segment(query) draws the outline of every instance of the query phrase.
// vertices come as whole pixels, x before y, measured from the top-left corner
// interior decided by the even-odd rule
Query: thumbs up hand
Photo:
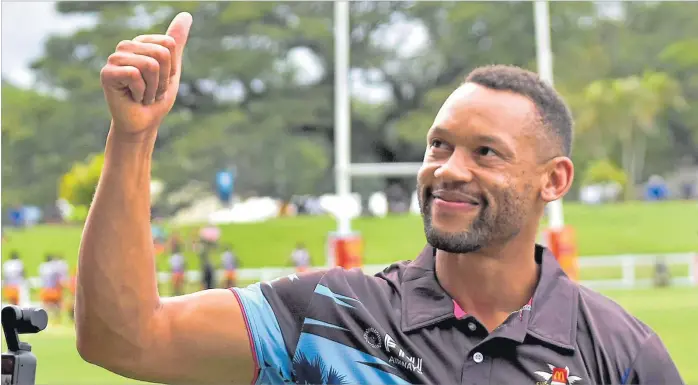
[[[155,133],[158,127],[173,105],[177,95],[181,74],[182,56],[192,22],[192,16],[185,12],[177,15],[171,23],[165,35],[141,35],[132,40],[124,40],[117,45],[116,50],[108,59],[107,64],[101,69],[101,81],[106,100],[112,117],[112,129],[119,133],[137,136],[148,133]]]

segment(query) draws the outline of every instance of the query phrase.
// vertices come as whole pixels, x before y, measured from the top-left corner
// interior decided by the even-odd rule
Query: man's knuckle
[[[147,71],[154,72],[158,72],[160,66],[157,60],[153,58],[147,58],[149,59],[145,60],[145,64],[144,66]]]
[[[142,79],[142,76],[140,72],[137,68],[131,67],[129,67],[126,72],[126,76],[130,79],[135,81],[138,80]]]
[[[107,59],[107,63],[110,64],[116,65],[117,64],[123,59],[123,55],[119,52],[118,52],[111,54]]]
[[[176,46],[176,42],[175,41],[172,37],[165,35],[163,40],[161,44],[164,47],[169,50],[173,50]]]
[[[169,50],[164,47],[158,45],[153,51],[153,57],[161,63],[166,62],[169,60],[170,53]]]
[[[111,76],[112,71],[111,70],[111,66],[107,65],[105,65],[100,71],[100,77],[102,80],[106,80],[110,78]]]
[[[129,40],[122,40],[117,44],[116,49],[117,51],[121,51],[128,50],[134,45],[133,41]]]

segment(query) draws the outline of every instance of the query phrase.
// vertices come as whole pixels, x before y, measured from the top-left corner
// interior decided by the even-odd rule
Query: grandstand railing
[[[632,289],[652,286],[655,265],[660,257],[668,267],[671,273],[670,285],[675,286],[698,286],[698,253],[679,253],[658,255],[650,254],[642,254],[606,256],[591,256],[579,258],[580,283],[588,287],[596,289]],[[246,268],[237,270],[237,278],[239,283],[244,284],[261,281],[268,281],[294,273],[295,269],[291,267],[269,267],[267,268]],[[373,265],[366,265],[361,269],[368,274],[375,274],[386,268],[390,264],[375,264]],[[201,275],[200,271],[187,271],[186,277],[189,282],[200,282]],[[161,271],[158,275],[159,282],[166,285],[170,280],[170,273]],[[30,286],[34,288],[40,286],[40,278],[32,277],[29,281]],[[323,268],[316,266],[315,270]],[[605,276],[609,278],[599,278]]]

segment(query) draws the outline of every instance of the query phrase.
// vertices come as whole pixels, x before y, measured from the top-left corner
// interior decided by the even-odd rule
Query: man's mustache
[[[433,201],[435,197],[439,196],[458,197],[459,200],[468,201],[475,203],[476,202],[484,206],[487,202],[486,198],[477,190],[470,188],[456,188],[445,186],[424,186],[422,190],[422,198],[424,206],[428,205]]]

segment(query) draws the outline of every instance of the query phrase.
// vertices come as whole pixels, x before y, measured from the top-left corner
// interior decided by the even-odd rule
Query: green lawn
[[[648,324],[661,336],[687,384],[698,385],[698,365],[696,365],[696,346],[698,346],[698,336],[695,332],[695,326],[698,322],[698,288],[670,288],[627,291],[614,291],[605,293],[620,303],[633,314]],[[67,322],[62,325],[50,327],[40,334],[25,339],[33,345],[33,350],[38,358],[37,383],[46,385],[63,384],[84,384],[107,385],[136,382],[111,374],[97,367],[84,363],[76,352],[72,327]]]
[[[659,253],[692,252],[698,250],[698,204],[694,202],[682,202],[644,203],[632,203],[597,206],[586,206],[573,203],[565,204],[565,222],[575,228],[580,255],[608,255],[628,253]],[[247,224],[235,224],[222,226],[222,242],[233,244],[244,267],[278,266],[286,264],[288,256],[296,243],[300,241],[304,242],[311,253],[314,264],[324,264],[327,233],[334,229],[336,225],[333,219],[326,217],[298,217],[271,220],[263,223]],[[412,215],[384,217],[383,219],[361,218],[354,221],[352,226],[364,236],[365,244],[364,260],[366,264],[385,263],[396,260],[413,259],[425,243],[420,217]],[[30,275],[35,275],[39,264],[47,252],[59,253],[65,256],[72,266],[76,261],[81,232],[79,227],[53,226],[39,226],[29,230],[17,232],[8,231],[9,240],[2,246],[3,260],[11,250],[19,250]],[[158,263],[162,268],[166,267],[166,257],[159,257]],[[193,267],[199,265],[192,255],[187,255]]]
[[[667,202],[653,204],[633,203],[589,207],[576,204],[565,204],[565,221],[576,229],[579,253],[584,256],[632,253],[660,253],[693,252],[698,251],[698,205],[694,202]],[[695,332],[695,326],[698,322],[698,289],[672,288],[608,292],[608,294],[657,331],[664,341],[688,384],[698,385],[698,366],[695,359],[698,336]],[[335,221],[325,217],[300,217],[279,219],[257,224],[242,224],[222,226],[223,242],[233,244],[245,267],[277,266],[285,264],[288,255],[296,242],[302,241],[308,246],[315,264],[324,264],[326,234],[335,228]],[[39,360],[37,383],[48,384],[88,383],[93,384],[115,384],[132,382],[82,362],[75,349],[74,334],[68,321],[60,325],[52,325],[41,334],[28,337]],[[418,216],[395,216],[382,219],[362,218],[354,221],[354,228],[365,236],[365,263],[370,264],[413,258],[424,244],[421,220]],[[40,226],[25,231],[8,233],[9,239],[2,246],[3,260],[11,250],[19,250],[30,275],[36,275],[38,266],[46,252],[63,254],[74,266],[82,230],[77,227],[55,226]],[[584,269],[581,279],[620,278],[620,268]],[[674,266],[671,271],[676,275],[687,275],[686,266]],[[652,271],[638,267],[637,278],[649,277]],[[164,267],[167,259],[160,257],[158,263]],[[193,256],[189,255],[194,266],[198,266]]]

